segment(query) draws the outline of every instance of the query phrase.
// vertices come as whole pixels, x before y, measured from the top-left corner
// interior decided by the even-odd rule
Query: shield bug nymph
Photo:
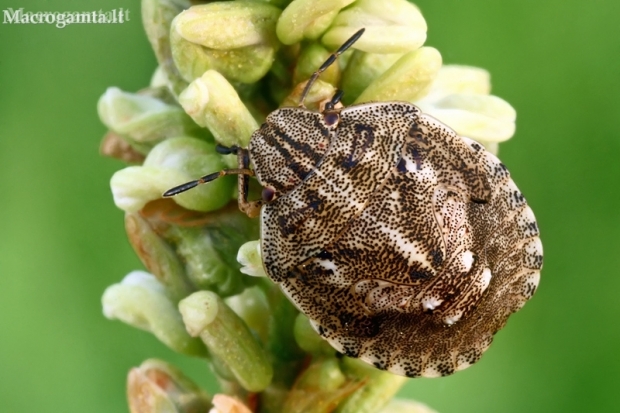
[[[480,144],[457,133],[408,102],[375,102],[337,108],[342,93],[338,91],[321,112],[307,110],[302,103],[316,78],[363,34],[363,28],[331,55],[307,82],[298,107],[280,108],[269,114],[264,124],[252,136],[248,148],[219,148],[222,153],[237,153],[239,168],[221,171],[169,190],[164,196],[171,196],[229,173],[239,175],[239,208],[250,216],[260,216],[262,257],[266,273],[308,318],[318,333],[342,354],[360,358],[380,369],[411,377],[447,375],[467,367],[479,359],[510,314],[520,309],[536,290],[542,265],[542,248],[534,215],[512,180],[506,167]],[[263,200],[247,201],[248,177],[255,176],[263,188]]]

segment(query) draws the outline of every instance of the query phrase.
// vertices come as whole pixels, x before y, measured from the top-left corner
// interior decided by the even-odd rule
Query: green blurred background
[[[448,378],[411,380],[401,394],[423,401],[441,412],[591,412],[620,410],[620,307],[618,296],[620,289],[620,169],[617,159],[620,154],[620,2],[616,0],[561,0],[502,2],[484,0],[419,0],[429,26],[428,44],[439,48],[446,62],[486,67],[492,73],[493,93],[509,101],[518,111],[517,135],[499,151],[537,216],[545,249],[545,263],[539,292],[496,338],[494,345],[476,366]],[[121,212],[114,207],[108,184],[111,174],[124,165],[98,155],[99,141],[105,130],[96,116],[96,101],[109,85],[132,91],[145,87],[156,64],[141,28],[139,1],[0,1],[1,9],[23,7],[32,11],[72,11],[129,8],[131,21],[115,25],[76,25],[61,29],[48,25],[0,25],[0,403],[2,412],[126,412],[125,379],[127,370],[152,356],[173,361],[201,383],[213,389],[205,366],[195,360],[175,355],[149,335],[103,317],[99,300],[105,287],[120,280],[128,272],[141,266],[125,238]]]

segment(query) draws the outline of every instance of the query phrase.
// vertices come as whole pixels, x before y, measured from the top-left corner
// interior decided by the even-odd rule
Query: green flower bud
[[[175,304],[193,291],[193,287],[188,283],[182,263],[170,244],[165,241],[158,232],[153,229],[149,222],[137,213],[127,213],[125,216],[125,226],[129,240],[137,254],[147,269],[156,276],[160,283],[164,285],[168,294]]]
[[[189,82],[200,76],[207,70],[212,69],[217,70],[230,80],[245,83],[254,83],[265,75],[273,62],[278,43],[273,33],[275,25],[280,14],[280,9],[263,3],[247,1],[237,1],[233,2],[216,2],[192,7],[179,14],[172,22],[171,32],[172,56],[182,75]]]
[[[437,99],[450,94],[476,94],[489,95],[491,88],[489,72],[483,69],[469,66],[453,65],[443,65],[439,71],[425,99]]]
[[[268,302],[264,292],[258,287],[254,286],[246,289],[240,294],[229,297],[225,299],[226,304],[230,307],[263,342],[267,341],[269,322],[269,317],[264,316],[270,312],[270,310]]]
[[[188,332],[195,337],[199,336],[213,354],[221,359],[229,368],[243,388],[249,391],[256,392],[263,390],[270,384],[273,374],[273,370],[267,354],[253,336],[244,322],[215,293],[207,291],[200,291],[191,295],[179,303],[179,309],[182,315]]]
[[[262,262],[260,246],[260,240],[250,241],[242,245],[239,249],[237,256],[237,260],[243,267],[239,270],[243,273],[251,276],[266,277],[266,274]]]
[[[112,285],[106,289],[102,298],[103,310],[104,315],[110,319],[118,319],[134,327],[148,331],[155,335],[159,340],[172,349],[182,354],[194,356],[206,357],[207,353],[203,344],[198,340],[190,337],[185,329],[182,318],[173,301],[168,295],[164,286],[151,274],[140,271],[134,271],[126,276],[121,283]]]
[[[390,403],[378,412],[381,413],[437,413],[436,411],[421,403],[409,400],[399,399],[393,399]]]
[[[348,104],[354,102],[367,87],[379,76],[392,66],[403,54],[379,54],[362,52],[355,50],[342,76],[342,80],[341,89],[347,92],[343,95],[343,103]]]
[[[151,77],[151,79],[149,85],[152,88],[167,87],[168,83],[169,83],[167,75],[165,71],[161,65],[156,68]]]
[[[286,7],[277,23],[276,32],[278,37],[282,43],[289,45],[300,42],[304,37],[310,39],[316,39],[329,27],[336,16],[339,10],[354,2],[356,0],[294,0]]]
[[[383,408],[408,379],[406,377],[397,375],[377,369],[357,359],[353,359],[345,356],[342,360],[342,368],[345,374],[363,379],[366,378],[364,385],[357,390],[343,403],[338,408],[335,412],[342,413],[374,413]]]
[[[336,92],[336,88],[332,85],[319,79],[312,86],[309,93],[304,100],[304,106],[311,110],[320,110],[321,104],[330,100]],[[302,92],[307,82],[302,82],[296,86],[289,96],[282,102],[281,107],[296,107],[299,105]]]
[[[275,41],[273,30],[280,14],[280,10],[272,6],[266,4],[248,1],[236,1],[234,2],[215,2],[208,4],[194,6],[180,13],[175,19],[174,28],[187,40],[211,49],[226,50],[261,44],[271,43]]]
[[[200,411],[206,412],[211,405],[208,395],[189,379],[179,370],[167,363],[152,358],[142,363],[140,367],[131,369],[127,381],[127,391],[130,413],[194,413]]]
[[[347,380],[339,367],[338,359],[332,358],[319,358],[314,360],[303,372],[298,378],[290,392],[282,410],[288,413],[328,413],[334,411],[334,408],[353,391],[358,385]]]
[[[173,61],[169,33],[171,23],[175,16],[185,9],[191,7],[191,2],[187,0],[143,0],[141,3],[142,22],[148,39],[152,47],[161,70],[166,80],[165,85],[176,93],[183,89],[186,85]]]
[[[382,1],[370,0],[357,0],[355,4],[339,13],[328,32],[323,36],[322,41],[325,45],[331,48],[337,48],[358,30],[363,27],[366,29],[365,34],[352,46],[356,49],[371,53],[406,53],[417,49],[423,45],[426,39],[427,25],[422,15],[417,7],[405,0],[386,0]]]
[[[254,232],[255,226],[253,221],[246,229],[242,230],[225,225],[212,224],[201,227],[183,227],[175,226],[171,227],[167,234],[175,244],[177,253],[184,261],[188,277],[198,289],[206,289],[217,293],[224,297],[241,293],[247,286],[256,283],[257,279],[242,275],[239,270],[239,266],[234,260],[234,254],[229,251],[238,249],[245,238],[245,233]],[[236,205],[234,212],[240,220],[249,220],[246,216],[239,212]]]
[[[297,315],[294,326],[294,336],[297,343],[301,349],[314,355],[321,355],[332,356],[335,354],[335,350],[313,329],[307,316],[301,313]]]
[[[129,167],[116,172],[111,179],[111,186],[115,203],[119,208],[129,212],[135,212],[143,208],[147,202],[161,198],[161,194],[168,189],[206,174],[224,169],[225,164],[221,156],[216,153],[214,145],[195,138],[179,137],[165,140],[152,149],[141,167]],[[220,208],[229,202],[235,185],[235,177],[223,177],[174,197],[175,202],[188,209],[200,211],[210,211]]]
[[[514,135],[515,129],[516,112],[510,104],[498,97],[490,95],[466,94],[452,94],[444,97],[430,104],[425,101],[420,104],[421,109],[452,128],[460,135],[484,142],[501,142],[509,139]]]
[[[357,103],[372,101],[414,101],[422,97],[427,93],[441,66],[441,55],[437,50],[431,47],[424,47],[415,51],[408,53],[403,56],[386,71],[369,85],[356,100]]]
[[[293,78],[293,84],[297,84],[310,78],[313,74],[326,60],[332,53],[318,43],[311,43],[302,49],[302,51],[297,61]],[[340,68],[338,64],[332,64],[321,74],[321,80],[335,86],[338,85],[340,74]]]
[[[111,130],[127,139],[130,144],[138,149],[143,153],[147,153],[149,149],[157,143],[168,137],[187,134],[191,134],[197,129],[196,125],[180,106],[169,104],[150,96],[124,92],[117,88],[111,87],[100,97],[98,104],[98,111],[101,121]]]
[[[242,147],[247,147],[252,133],[258,128],[258,124],[248,110],[233,87],[222,75],[213,70],[209,70],[190,84],[179,96],[179,101],[185,110],[194,120],[198,124],[209,129],[219,143],[226,146],[236,145]]]

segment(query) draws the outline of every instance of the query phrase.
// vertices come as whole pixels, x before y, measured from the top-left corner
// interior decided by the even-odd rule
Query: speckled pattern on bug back
[[[479,359],[510,314],[520,309],[536,290],[542,265],[542,250],[535,218],[504,165],[475,141],[464,138],[407,102],[367,103],[322,113],[299,108],[282,108],[271,113],[261,128],[253,134],[248,150],[258,181],[276,194],[261,209],[261,245],[265,271],[301,311],[308,316],[316,330],[339,352],[401,375],[434,377],[464,369]]]

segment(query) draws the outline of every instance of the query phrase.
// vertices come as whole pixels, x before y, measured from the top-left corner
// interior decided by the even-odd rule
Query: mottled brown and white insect
[[[260,208],[262,257],[267,274],[310,320],[316,331],[338,351],[399,375],[432,377],[451,374],[476,362],[491,343],[494,334],[505,325],[509,315],[521,308],[537,289],[542,265],[542,249],[535,217],[503,164],[475,141],[458,136],[455,132],[408,102],[367,103],[340,109],[335,108],[338,95],[320,113],[301,108],[281,108],[271,113],[259,130],[253,133],[248,149],[224,149],[239,154],[239,169],[219,172],[171,190],[169,196],[228,173],[239,174],[241,210],[256,216]],[[264,188],[262,201],[247,202],[247,175],[254,175]],[[313,75],[312,81],[362,34],[360,30]]]

